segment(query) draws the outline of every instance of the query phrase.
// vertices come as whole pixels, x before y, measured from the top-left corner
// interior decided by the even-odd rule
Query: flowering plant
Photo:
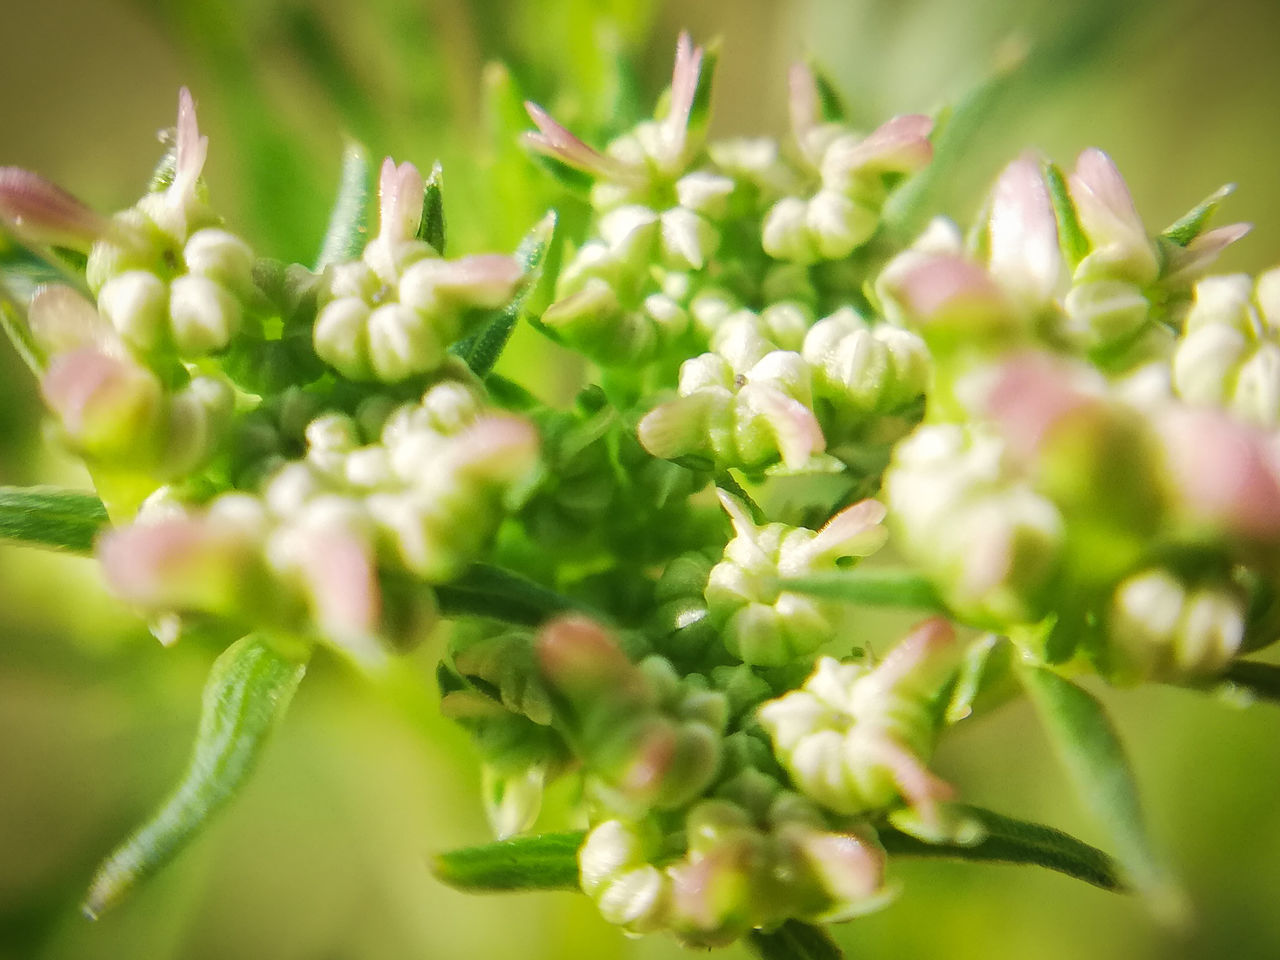
[[[170,150],[138,204],[108,219],[29,171],[0,168],[0,322],[36,378],[61,442],[84,460],[96,493],[37,488],[0,490],[0,537],[17,542],[96,554],[107,582],[166,645],[197,634],[226,645],[209,678],[191,767],[159,811],[109,856],[90,885],[84,910],[96,917],[170,860],[244,782],[317,651],[333,651],[369,673],[436,630],[448,645],[437,672],[442,710],[473,734],[484,768],[484,806],[498,841],[437,857],[440,879],[469,891],[581,887],[608,920],[636,934],[665,930],[691,946],[747,941],[764,957],[839,955],[822,927],[880,908],[893,897],[892,859],[927,856],[1042,865],[1177,914],[1182,895],[1148,844],[1125,755],[1101,705],[1078,680],[1280,693],[1277,668],[1245,657],[1275,641],[1280,623],[1280,466],[1273,441],[1280,421],[1280,274],[1208,276],[1215,257],[1249,228],[1207,228],[1225,189],[1153,237],[1107,155],[1086,149],[1070,174],[1030,153],[1008,165],[970,231],[939,218],[921,228],[921,199],[958,121],[900,115],[867,134],[849,127],[830,83],[807,65],[789,74],[791,128],[785,139],[707,140],[715,52],[683,38],[660,110],[597,150],[531,102],[525,145],[565,187],[586,197],[586,217],[544,216],[514,253],[447,256],[442,173],[387,159],[378,170],[376,229],[366,224],[370,170],[364,149],[350,145],[328,231],[312,267],[262,258],[216,216],[202,175],[208,144],[185,89]],[[1059,831],[967,804],[928,767],[938,738],[1022,694],[1032,701],[1082,798],[1111,836],[1115,859]],[[494,372],[516,325],[530,324],[590,370],[567,408],[538,399],[538,371]],[[860,620],[869,605],[915,610],[924,619],[887,651]],[[579,785],[572,823],[540,823],[543,788],[568,777]]]

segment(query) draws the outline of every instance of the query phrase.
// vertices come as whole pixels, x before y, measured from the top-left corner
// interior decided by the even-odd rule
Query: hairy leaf
[[[1162,231],[1161,237],[1181,247],[1185,247],[1203,232],[1213,214],[1224,199],[1234,192],[1235,184],[1226,184],[1215,191],[1176,221]]]
[[[984,831],[982,839],[972,844],[926,842],[892,827],[880,829],[880,842],[891,855],[945,858],[969,861],[1033,865],[1056,871],[1107,890],[1124,891],[1126,887],[1112,858],[1096,848],[1051,827],[1019,820],[977,807],[956,804],[956,814],[979,824]]]
[[[578,873],[577,852],[586,836],[582,831],[517,837],[440,854],[432,862],[432,870],[440,880],[457,889],[472,892],[493,892],[519,890],[578,889]]]
[[[551,211],[527,234],[514,255],[523,268],[526,277],[524,285],[514,299],[505,307],[478,333],[456,345],[452,350],[464,359],[477,376],[484,377],[491,372],[507,343],[520,317],[527,312],[540,313],[545,308],[546,292],[542,289],[544,276],[554,280],[560,248],[559,237],[556,232],[557,218],[555,211]]]
[[[84,553],[91,551],[95,537],[108,522],[107,512],[95,494],[52,487],[32,487],[0,487],[0,541]]]
[[[117,849],[98,870],[82,908],[90,918],[96,918],[176,856],[245,783],[254,768],[269,737],[286,710],[305,672],[305,662],[284,655],[265,638],[250,634],[230,646],[217,658],[205,687],[200,722],[193,754],[184,778],[155,815]]]
[[[1151,847],[1139,803],[1137,787],[1119,738],[1101,703],[1083,689],[1048,668],[1031,666],[1022,669],[1022,681],[1038,712],[1049,739],[1084,805],[1108,833],[1127,880],[1160,912],[1171,915],[1180,910],[1180,893],[1172,884]]]
[[[823,928],[796,920],[790,920],[777,929],[769,932],[753,931],[747,941],[754,953],[763,960],[840,960],[845,954]]]
[[[437,161],[425,183],[422,216],[417,234],[417,238],[430,244],[441,256],[445,256],[447,237],[447,233],[443,199],[443,172],[441,164]]]
[[[910,571],[898,569],[869,567],[840,572],[816,574],[807,576],[783,579],[779,585],[782,589],[828,599],[866,605],[896,607],[946,613],[945,606],[928,580]]]
[[[367,224],[371,174],[367,151],[359,142],[350,139],[344,148],[339,186],[315,268],[317,272],[330,264],[348,260],[361,253],[367,238]]]

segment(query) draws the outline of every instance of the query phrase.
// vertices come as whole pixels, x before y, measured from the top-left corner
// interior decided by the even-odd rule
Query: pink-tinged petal
[[[451,261],[422,261],[434,268],[433,278],[435,290],[443,297],[464,301],[469,306],[484,308],[496,308],[505,304],[511,299],[524,277],[523,269],[514,257],[497,254],[481,254],[462,257]]]
[[[809,132],[819,123],[819,97],[816,83],[811,70],[805,64],[797,62],[790,67],[788,75],[789,111],[792,134],[797,144],[805,144]]]
[[[28,325],[38,346],[50,358],[82,348],[96,348],[103,353],[121,353],[122,348],[113,328],[100,315],[94,305],[71,287],[59,283],[40,287],[33,297],[28,309]]]
[[[41,384],[42,393],[49,408],[59,419],[69,438],[88,452],[102,454],[143,447],[158,420],[164,392],[158,380],[148,371],[129,360],[107,355],[89,346],[54,357]]]
[[[523,134],[523,142],[537,152],[557,160],[569,166],[598,178],[624,182],[634,181],[638,175],[636,171],[613,158],[599,152],[578,138],[561,125],[537,104],[527,101],[524,107],[539,132]]]
[[[240,592],[255,574],[251,546],[228,531],[219,530],[201,519],[179,517],[146,524],[139,524],[106,533],[100,540],[96,551],[109,586],[125,602],[153,610],[188,610],[224,614],[237,603]]]
[[[709,452],[709,419],[714,408],[727,402],[727,391],[698,390],[687,396],[674,399],[656,406],[641,419],[637,427],[637,436],[642,447],[653,456],[662,459],[673,459],[690,455],[706,456]]]
[[[811,869],[820,877],[823,888],[838,902],[837,908],[852,908],[873,898],[877,903],[884,890],[885,853],[879,846],[856,834],[819,832],[808,828],[800,828],[798,843]]]
[[[933,617],[922,622],[895,646],[875,668],[871,676],[882,690],[892,690],[905,683],[919,682],[923,686],[928,685],[935,674],[952,668],[959,653],[955,632],[950,623],[942,617]]]
[[[750,406],[761,414],[772,429],[783,463],[790,468],[801,468],[812,456],[825,450],[826,441],[815,415],[809,407],[778,389],[765,384],[748,384],[739,394],[740,400],[749,397]]]
[[[1236,223],[1209,230],[1195,238],[1185,247],[1170,246],[1167,251],[1167,260],[1162,281],[1168,287],[1189,287],[1202,277],[1225,249],[1251,232],[1253,225],[1249,223]]]
[[[196,183],[200,176],[207,156],[208,137],[200,135],[194,101],[188,88],[182,87],[179,93],[179,105],[175,141],[175,165],[174,178],[167,194],[173,204],[180,205],[194,196]]]
[[[106,231],[107,221],[76,198],[45,178],[19,167],[0,167],[0,226],[8,229],[23,242],[35,245],[54,245],[87,252],[95,240]]]
[[[937,827],[941,821],[938,804],[953,799],[955,791],[952,786],[935,775],[909,750],[887,735],[876,739],[870,746],[870,752],[889,772],[902,797],[917,811],[925,825]]]
[[[1011,450],[1028,460],[1035,459],[1044,443],[1056,426],[1069,416],[1097,404],[1097,398],[1081,390],[1061,364],[1041,354],[1024,354],[1004,363],[985,398],[985,412],[996,424]]]
[[[703,48],[694,46],[688,33],[683,31],[678,39],[670,93],[669,111],[663,121],[664,139],[674,158],[684,151],[687,135],[687,129],[698,86],[704,53]]]
[[[537,431],[531,423],[516,416],[490,415],[481,417],[455,436],[448,455],[458,472],[482,481],[497,484],[513,484],[525,479],[536,466],[540,445]]]
[[[933,119],[925,115],[900,115],[891,119],[879,127],[853,148],[845,160],[848,170],[862,170],[885,173],[909,173],[920,169],[928,164],[932,158],[932,146],[928,138],[933,128]]]
[[[338,637],[371,637],[376,631],[381,616],[381,597],[374,557],[368,543],[354,535],[339,531],[317,531],[309,536],[309,549],[303,559],[302,569],[311,598],[315,617],[323,630]]]
[[[1280,537],[1280,479],[1268,449],[1267,435],[1220,412],[1206,409],[1178,408],[1167,413],[1158,423],[1177,500],[1193,522],[1207,523],[1231,535],[1253,540],[1274,540]]]
[[[1126,183],[1110,158],[1101,150],[1090,148],[1081,153],[1069,181],[1069,190],[1080,225],[1095,250],[1103,252],[1107,263],[1123,264],[1137,272],[1136,279],[1144,281],[1154,277],[1157,267],[1155,254]]]
[[[1005,168],[995,184],[989,223],[990,271],[1003,286],[1029,309],[1043,307],[1052,298],[1059,283],[1063,265],[1059,243],[1056,219],[1047,185],[1039,162],[1033,154],[1025,154]]]
[[[876,551],[884,542],[888,534],[882,524],[887,512],[883,504],[873,499],[865,499],[837,513],[819,530],[817,535],[809,544],[806,552],[815,559],[822,557],[836,558],[854,556],[866,556]]]
[[[397,166],[392,158],[385,157],[380,171],[379,186],[380,239],[389,244],[398,244],[413,238],[416,234],[421,222],[425,185],[420,173],[413,164],[407,162]]]
[[[881,276],[881,283],[888,295],[898,303],[907,318],[925,325],[972,322],[976,330],[993,321],[1002,324],[1009,314],[1010,304],[1002,288],[985,268],[956,254],[909,251],[890,264]]]
[[[645,725],[638,743],[634,745],[630,753],[629,761],[619,780],[618,786],[628,795],[639,798],[650,798],[659,792],[674,763],[679,745],[678,731],[671,722],[663,719],[656,719]]]

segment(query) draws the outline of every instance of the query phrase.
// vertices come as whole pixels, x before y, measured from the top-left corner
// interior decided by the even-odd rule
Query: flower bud
[[[734,182],[731,178],[705,171],[698,171],[685,175],[676,182],[675,189],[679,206],[714,220],[725,216],[728,211],[728,201],[735,188]]]
[[[365,301],[351,297],[344,297],[326,304],[317,316],[314,333],[314,344],[317,355],[344,376],[354,380],[365,381],[374,378],[369,356],[369,337],[367,324],[371,312]]]
[[[253,288],[254,255],[248,244],[228,231],[217,228],[206,228],[196,232],[188,239],[183,252],[183,258],[190,273],[209,278],[241,297],[247,296]]]
[[[843,259],[868,240],[875,231],[879,221],[879,212],[834,190],[824,188],[808,202],[805,218],[813,246],[821,259],[832,260]]]
[[[366,320],[369,362],[373,375],[380,381],[390,383],[398,382],[418,373],[424,373],[437,368],[444,359],[445,347],[438,338],[436,332],[419,313],[400,303],[386,303],[373,309]]]
[[[801,198],[787,197],[777,202],[767,213],[762,224],[761,242],[765,252],[776,259],[806,264],[816,261],[819,256],[808,222],[809,205]]]
[[[242,316],[242,306],[225,288],[207,277],[188,274],[177,278],[171,283],[169,307],[174,345],[181,356],[198,356],[224,349],[239,328]]]
[[[139,352],[146,353],[156,350],[166,341],[169,333],[169,308],[170,292],[162,280],[153,273],[141,270],[130,270],[114,276],[103,285],[98,295],[99,310],[128,345]]]
[[[164,404],[163,387],[150,372],[128,360],[113,357],[87,347],[54,357],[41,384],[42,393],[71,443],[89,457],[108,459],[139,457],[145,460],[154,455]]]
[[[107,230],[107,221],[75,198],[51,182],[29,171],[15,167],[0,167],[0,225],[12,230],[15,236],[29,244],[58,246],[88,252],[95,240]]]
[[[1142,287],[1157,279],[1158,269],[1155,249],[1137,212],[1126,183],[1108,156],[1094,147],[1081,153],[1069,181],[1070,193],[1080,225],[1090,242],[1092,249],[1075,271],[1077,280],[1105,277],[1131,281]]]
[[[1131,341],[1147,321],[1150,311],[1150,304],[1138,286],[1128,281],[1101,279],[1076,283],[1068,293],[1064,302],[1068,328],[1065,335],[1078,347],[1088,351],[1108,348]]]

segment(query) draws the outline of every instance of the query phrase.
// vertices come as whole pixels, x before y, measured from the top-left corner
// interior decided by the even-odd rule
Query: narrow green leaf
[[[717,37],[704,45],[697,86],[692,99],[687,130],[691,138],[699,138],[704,135],[709,122],[714,81],[720,54],[721,40]]]
[[[819,112],[821,120],[828,123],[844,123],[847,119],[848,113],[840,93],[828,74],[810,57],[806,64],[813,79],[818,96]]]
[[[37,378],[41,377],[43,372],[42,352],[36,343],[25,320],[25,313],[10,293],[0,276],[0,328],[13,346],[19,357]]]
[[[1235,191],[1235,184],[1226,184],[1215,191],[1180,218],[1162,231],[1161,237],[1181,247],[1185,247],[1203,232],[1209,220],[1223,200]]]
[[[541,313],[549,296],[544,279],[554,282],[561,250],[560,238],[556,231],[557,215],[551,210],[526,236],[514,254],[526,274],[525,284],[516,297],[476,334],[454,346],[452,350],[466,362],[478,377],[486,377],[492,370],[509,340],[520,317],[526,313]]]
[[[107,513],[100,500],[94,494],[58,488],[57,487],[0,487],[0,541],[82,553],[91,552],[95,538],[108,522]]]
[[[782,589],[828,599],[874,606],[886,606],[946,613],[946,609],[929,580],[911,571],[892,568],[867,567],[838,572],[783,579],[779,584]]]
[[[789,920],[776,930],[768,932],[754,931],[746,939],[753,952],[763,960],[842,960],[844,953],[825,930],[817,926],[796,920]]]
[[[1280,702],[1280,665],[1246,660],[1239,660],[1231,664],[1221,679],[1237,687],[1242,688],[1255,697],[1275,702]]]
[[[438,160],[434,165],[425,185],[422,215],[416,238],[429,243],[441,256],[445,256],[447,235],[443,198],[443,172],[441,164]]]
[[[432,861],[432,872],[443,882],[457,889],[470,892],[495,892],[519,890],[572,890],[578,888],[578,870],[577,853],[585,837],[583,831],[523,836],[439,854]]]
[[[1111,838],[1111,844],[1129,882],[1146,897],[1154,910],[1172,919],[1182,911],[1181,892],[1174,887],[1150,845],[1139,802],[1137,787],[1119,738],[1101,703],[1086,691],[1046,667],[1026,666],[1021,673],[1023,684],[1035,706],[1049,738],[1082,802]]]
[[[230,646],[217,658],[205,687],[200,722],[193,755],[182,781],[154,816],[118,848],[98,870],[82,908],[92,920],[122,899],[138,884],[167,864],[243,786],[257,763],[268,738],[284,714],[305,672],[305,663],[283,655],[265,638],[250,634]]]
[[[314,269],[318,272],[330,264],[348,260],[360,254],[367,239],[367,224],[370,189],[370,166],[367,151],[358,141],[349,140],[344,149],[338,190],[318,257]]]
[[[1057,222],[1060,245],[1072,271],[1083,260],[1090,250],[1090,244],[1081,227],[1064,177],[1059,167],[1051,162],[1047,162],[1042,166]]]
[[[977,822],[984,830],[984,838],[973,844],[945,843],[929,843],[889,826],[880,829],[880,841],[890,855],[942,858],[979,862],[1035,865],[1061,873],[1107,890],[1126,891],[1116,863],[1104,852],[1054,828],[1011,818],[979,807],[956,805],[958,815]]]
[[[457,581],[434,588],[442,611],[446,616],[475,615],[526,626],[538,626],[552,616],[573,611],[588,613],[601,619],[600,615],[573,599],[546,588],[510,571],[484,564],[475,564]]]

